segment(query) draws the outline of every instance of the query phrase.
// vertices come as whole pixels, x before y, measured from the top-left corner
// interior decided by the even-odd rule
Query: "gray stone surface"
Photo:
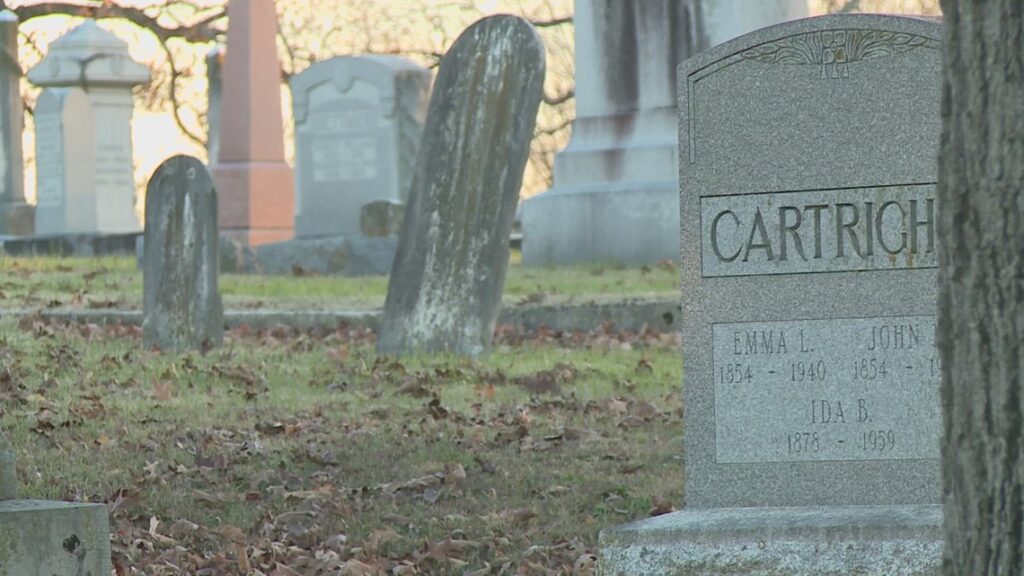
[[[0,432],[0,500],[11,500],[17,498],[18,485],[17,480],[15,456],[14,451],[5,435]]]
[[[205,60],[207,68],[208,96],[207,119],[207,143],[208,165],[213,166],[217,162],[219,151],[221,104],[222,98],[222,81],[221,77],[225,54],[224,46],[216,46],[207,53]]]
[[[484,18],[465,30],[442,60],[431,100],[396,257],[390,276],[388,294],[378,342],[378,353],[397,355],[448,351],[463,355],[477,355],[490,347],[509,259],[509,237],[540,100],[545,72],[545,50],[534,29],[524,20],[509,15]]]
[[[938,372],[933,332],[936,298],[933,211],[939,129],[940,25],[934,20],[870,15],[841,15],[802,20],[757,31],[690,59],[679,68],[683,319],[685,379],[686,502],[689,507],[886,504],[923,504],[939,502]]]
[[[351,237],[339,236],[334,237],[298,239],[282,242],[262,245],[255,248],[253,267],[259,272],[267,274],[297,274],[308,273],[349,276],[386,275],[390,270],[398,245],[398,240],[395,236],[370,238],[355,236]]]
[[[108,515],[106,505],[24,500],[0,501],[0,574],[15,576],[106,576],[112,573]]]
[[[139,224],[134,209],[135,192],[131,124],[134,107],[132,87],[149,82],[149,69],[129,58],[127,43],[101,28],[92,20],[85,21],[51,44],[45,58],[27,73],[29,81],[45,89],[40,96],[34,113],[36,144],[37,196],[35,233],[43,235],[73,233],[122,233],[139,231]]]
[[[682,60],[708,47],[765,25],[807,15],[806,0],[576,0],[574,13],[575,39],[576,116],[569,145],[554,158],[554,188],[523,202],[523,263],[529,266],[600,261],[639,263],[678,258],[678,185],[675,82],[675,68]]]
[[[223,316],[218,284],[218,261],[217,196],[211,176],[202,161],[188,156],[175,156],[162,163],[152,177],[147,188],[143,298],[144,304],[143,337],[145,346],[173,350],[201,349],[221,344],[223,337]]]
[[[360,232],[360,207],[374,200],[405,201],[412,176],[430,92],[430,71],[405,58],[383,55],[336,57],[316,63],[291,78],[296,142],[296,201],[295,232],[297,237],[354,235]]]
[[[803,508],[736,508],[682,511],[603,531],[600,537],[600,575],[607,576],[661,575],[670,576],[719,576],[724,575],[769,576],[938,576],[941,572],[943,542],[941,506],[936,505],[910,506],[807,507]]]
[[[22,138],[24,114],[20,91],[21,70],[18,57],[18,20],[16,15],[7,9],[0,13],[0,235],[28,236],[34,232],[34,206],[26,204],[24,192]]]
[[[396,236],[399,234],[404,217],[405,207],[403,203],[387,200],[379,200],[366,203],[361,207],[360,228],[363,236],[372,237]]]

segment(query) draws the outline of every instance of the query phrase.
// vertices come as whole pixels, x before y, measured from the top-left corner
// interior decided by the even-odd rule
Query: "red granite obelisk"
[[[276,44],[277,22],[274,0],[230,0],[228,7],[227,47],[223,73],[219,155],[213,173],[219,198],[219,222],[221,234],[251,246],[293,238],[294,204],[294,181],[292,168],[285,162],[282,124],[280,67]]]

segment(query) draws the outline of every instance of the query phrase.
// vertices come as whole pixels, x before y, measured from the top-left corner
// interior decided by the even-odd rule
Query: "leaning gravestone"
[[[99,504],[14,499],[17,490],[13,453],[5,437],[0,433],[0,541],[3,545],[0,555],[0,575],[104,575],[112,573],[111,562],[108,513],[105,505]]]
[[[509,256],[509,238],[542,91],[545,70],[544,47],[534,29],[524,20],[509,15],[484,18],[466,30],[442,59],[432,95],[395,260],[393,264],[377,348],[382,355],[448,351],[464,355],[476,355],[489,348],[498,313]]]
[[[223,336],[223,313],[218,287],[218,257],[217,198],[212,179],[203,162],[191,157],[177,156],[164,162],[153,175],[147,188],[145,237],[143,337],[145,345],[174,350],[197,349],[221,344]]]
[[[606,574],[815,574],[938,575],[942,548],[939,459],[941,427],[935,340],[936,276],[935,188],[940,127],[941,27],[937,20],[869,15],[836,15],[798,21],[756,31],[684,62],[679,68],[681,217],[685,431],[686,511],[603,532],[603,558]]]
[[[356,235],[360,232],[360,206],[376,200],[405,201],[413,172],[429,95],[430,71],[404,58],[384,55],[367,55],[351,57],[335,57],[315,64],[291,78],[296,144],[296,199],[295,232],[297,237]]]

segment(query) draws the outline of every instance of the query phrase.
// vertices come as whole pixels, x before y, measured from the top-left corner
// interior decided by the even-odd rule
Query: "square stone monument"
[[[4,437],[0,434],[0,541],[4,542],[0,556],[0,575],[106,575],[111,573],[111,559],[109,521],[106,505],[100,504],[15,499],[17,486],[13,453]]]
[[[134,106],[132,87],[150,81],[149,69],[129,58],[127,44],[91,20],[87,20],[50,45],[47,56],[27,73],[32,84],[45,88],[35,110],[38,189],[35,234],[40,235],[77,233],[104,234],[137,232],[140,228],[134,208],[135,195],[131,124]]]
[[[885,576],[939,574],[942,545],[939,457],[941,431],[938,358],[934,338],[937,295],[935,189],[940,128],[941,26],[937,20],[873,15],[835,15],[796,21],[756,31],[685,61],[679,68],[680,179],[685,433],[685,511],[605,531],[601,537],[605,574],[853,574]]]
[[[307,237],[360,234],[360,208],[371,202],[381,200],[404,202],[407,197],[430,94],[430,71],[406,59],[393,56],[366,55],[354,57],[336,57],[315,64],[291,79],[296,141],[296,198],[295,233],[297,237]]]

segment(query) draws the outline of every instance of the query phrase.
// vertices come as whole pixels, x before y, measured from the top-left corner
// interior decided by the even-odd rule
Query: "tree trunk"
[[[946,546],[943,572],[950,576],[1024,575],[1024,428],[1024,393],[1024,201],[1024,4],[1019,0],[941,0],[945,16],[943,114],[938,193],[941,229],[939,275],[940,287],[938,343],[943,365],[941,389],[945,433],[942,448]]]

